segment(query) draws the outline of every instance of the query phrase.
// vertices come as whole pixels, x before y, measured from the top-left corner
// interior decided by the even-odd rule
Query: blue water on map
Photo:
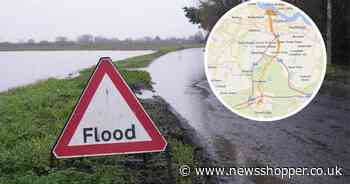
[[[257,5],[259,8],[264,9],[271,9],[275,12],[276,12],[278,16],[279,16],[283,19],[288,22],[296,21],[299,17],[300,18],[308,25],[311,25],[311,23],[305,15],[300,12],[296,12],[296,13],[290,16],[286,15],[279,11],[277,9],[275,5],[271,3],[268,3],[258,2]]]

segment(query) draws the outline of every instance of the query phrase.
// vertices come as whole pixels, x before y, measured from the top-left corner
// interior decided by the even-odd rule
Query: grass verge
[[[339,65],[338,65],[331,64],[327,65],[327,68],[326,81],[332,81],[344,84],[345,85],[350,85],[350,68],[349,66],[345,66]]]
[[[167,168],[167,157],[165,153],[140,154],[117,156],[82,158],[56,160],[51,157],[51,149],[88,80],[93,69],[86,69],[81,72],[79,77],[71,79],[50,79],[31,85],[14,89],[0,94],[0,183],[8,184],[33,183],[77,183],[149,183],[168,183],[172,181],[169,177]],[[167,110],[166,105],[158,101],[149,99],[140,101],[165,137],[171,147],[170,156],[172,165],[171,172],[173,179],[180,183],[192,183],[203,179],[195,177],[179,177],[177,170],[177,166],[182,164],[197,165],[199,161],[195,157],[195,148],[184,141],[184,133],[178,126],[178,121],[174,115]],[[118,66],[122,74],[131,88],[135,90],[141,86],[145,88],[151,88],[151,76],[145,71],[127,71],[124,67],[135,66],[143,66],[150,63],[153,59],[172,50],[155,52],[155,55],[142,57],[131,58],[123,61],[123,66]],[[141,60],[142,65],[136,63]],[[126,64],[130,62],[134,64]]]
[[[350,69],[348,66],[336,65],[332,64],[331,66],[330,63],[327,67],[327,71],[324,83],[323,82],[322,87],[319,93],[326,94],[336,97],[345,98],[349,98],[350,96],[349,92],[350,88]]]
[[[139,56],[124,60],[119,61],[117,64],[118,67],[127,68],[141,68],[146,67],[155,59],[163,55],[173,51],[189,48],[193,48],[198,47],[196,48],[202,47],[204,46],[199,44],[197,45],[191,45],[179,46],[163,48],[160,49],[156,52],[151,54]]]

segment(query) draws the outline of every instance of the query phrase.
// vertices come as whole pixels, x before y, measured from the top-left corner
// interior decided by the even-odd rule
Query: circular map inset
[[[284,119],[295,114],[301,110],[315,97],[321,86],[325,75],[327,62],[325,45],[321,35],[316,25],[303,11],[288,3],[277,0],[250,0],[232,9],[223,16],[214,27],[208,39],[205,51],[206,72],[211,88],[220,101],[228,108],[242,117],[258,121],[272,121]]]

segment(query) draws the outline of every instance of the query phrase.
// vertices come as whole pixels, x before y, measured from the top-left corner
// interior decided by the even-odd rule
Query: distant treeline
[[[331,38],[332,58],[332,63],[343,64],[350,65],[350,0],[284,0],[304,10],[315,22],[320,29],[325,40],[329,37]],[[191,23],[195,24],[199,24],[201,28],[210,32],[213,27],[222,15],[228,11],[233,7],[247,0],[207,0],[205,1],[201,1],[196,5],[198,6],[186,7],[184,9],[185,14]],[[327,35],[328,32],[327,27],[327,21],[329,21],[331,26],[331,36]],[[329,4],[331,4],[331,11],[329,11]],[[331,18],[327,17],[329,14]]]
[[[33,39],[29,39],[28,41],[24,42],[14,43],[8,42],[4,42],[0,43],[0,51],[9,51],[42,50],[131,50],[150,49],[154,49],[176,45],[185,44],[196,44],[204,42],[204,38],[201,32],[197,32],[197,33],[193,35],[186,38],[178,38],[174,37],[163,39],[158,36],[154,37],[145,37],[137,39],[128,38],[122,40],[115,38],[110,38],[98,36],[94,37],[95,36],[89,34],[85,34],[80,36],[74,41],[70,40],[66,37],[62,36],[56,37],[55,41],[47,41],[45,40],[37,42]]]

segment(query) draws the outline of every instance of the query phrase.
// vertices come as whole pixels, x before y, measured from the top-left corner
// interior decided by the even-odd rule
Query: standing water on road
[[[162,97],[180,113],[199,134],[207,150],[220,167],[226,166],[233,167],[242,166],[251,167],[264,166],[268,165],[272,167],[321,167],[325,168],[339,166],[344,168],[343,172],[350,164],[350,131],[349,120],[350,102],[348,98],[336,97],[324,94],[320,94],[302,111],[288,119],[274,122],[257,122],[244,119],[227,110],[212,94],[205,79],[203,53],[203,49],[189,49],[170,53],[154,61],[147,69],[151,75],[156,93]],[[296,176],[292,178],[291,183],[315,184],[342,183],[350,183],[349,176]],[[256,176],[248,177],[232,176],[223,178],[222,183],[271,183],[275,184],[286,183],[278,176],[260,177]]]
[[[0,92],[19,86],[28,84],[51,77],[64,77],[75,73],[82,69],[96,65],[100,57],[108,56],[112,58],[112,60],[119,60],[140,55],[152,53],[154,51],[16,51],[10,52],[0,52]]]

